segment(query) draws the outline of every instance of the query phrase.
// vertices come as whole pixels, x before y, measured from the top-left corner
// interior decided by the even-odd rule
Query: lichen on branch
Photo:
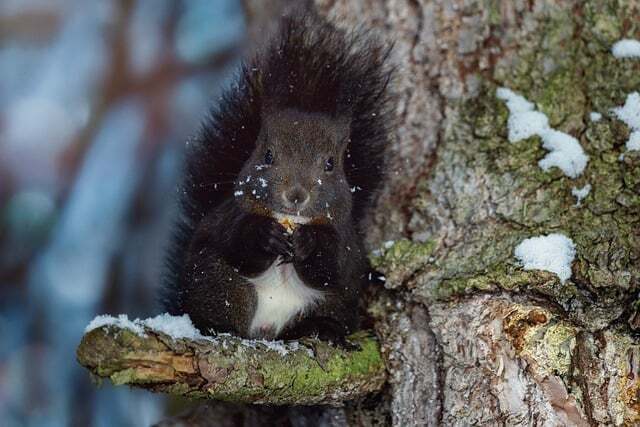
[[[115,325],[105,325],[86,332],[77,350],[77,360],[93,374],[100,378],[108,378],[116,385],[126,384],[160,392],[190,397],[248,403],[302,405],[322,404],[341,405],[344,401],[358,398],[381,389],[386,379],[386,372],[377,341],[365,332],[356,333],[348,339],[359,349],[345,350],[316,339],[311,338],[288,344],[246,340],[229,335],[191,339],[174,339],[159,331],[146,327],[143,334]]]

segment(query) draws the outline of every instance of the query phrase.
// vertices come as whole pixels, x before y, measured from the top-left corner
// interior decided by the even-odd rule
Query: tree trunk
[[[395,43],[393,58],[399,67],[395,83],[399,120],[392,157],[393,170],[370,231],[371,249],[390,239],[396,242],[374,260],[387,277],[387,288],[370,302],[390,374],[389,414],[392,425],[628,425],[640,423],[639,343],[636,305],[640,275],[640,152],[624,152],[630,129],[610,114],[610,109],[624,104],[627,94],[640,89],[640,59],[616,59],[611,53],[612,44],[622,38],[640,38],[640,1],[448,1],[317,0],[320,10],[343,28],[364,22]],[[537,164],[546,154],[537,136],[511,145],[507,137],[508,108],[496,95],[497,87],[507,87],[527,98],[549,117],[550,126],[576,137],[590,159],[582,176],[571,180],[555,167],[545,172]],[[570,279],[562,283],[554,273],[523,270],[513,254],[517,244],[529,237],[558,232],[572,239],[577,248]],[[592,192],[578,205],[571,188],[592,185]],[[351,414],[364,425],[370,413],[357,409]],[[589,120],[592,110],[604,114],[601,121]]]
[[[640,60],[617,59],[610,53],[612,44],[622,38],[640,38],[640,1],[492,0],[315,0],[319,11],[340,27],[349,28],[362,24],[394,43],[393,60],[398,66],[394,83],[399,121],[390,155],[392,172],[370,225],[369,246],[373,251],[390,239],[373,262],[387,277],[386,288],[375,291],[369,302],[389,374],[389,386],[383,393],[341,408],[234,408],[214,403],[206,414],[242,413],[244,425],[266,425],[284,420],[293,425],[494,425],[631,425],[640,423],[640,349],[637,293],[640,282],[640,152],[624,152],[630,129],[610,114],[610,109],[623,104],[628,93],[640,90]],[[574,180],[555,168],[544,172],[537,163],[547,154],[537,136],[512,144],[507,137],[508,108],[495,94],[498,87],[506,87],[524,96],[549,118],[550,126],[576,137],[590,159],[584,173]],[[554,273],[523,269],[514,256],[514,249],[523,239],[552,233],[563,233],[577,245],[571,278],[563,283]],[[593,188],[578,205],[571,189],[591,184]],[[591,111],[603,113],[602,121],[590,121]]]

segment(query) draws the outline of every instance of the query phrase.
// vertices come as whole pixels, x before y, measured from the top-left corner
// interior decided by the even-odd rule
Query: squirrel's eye
[[[328,172],[332,171],[334,167],[334,161],[333,157],[330,157],[325,163],[325,165],[324,170]]]
[[[265,164],[270,165],[273,163],[273,155],[271,151],[272,150],[267,150],[265,154],[264,160]]]

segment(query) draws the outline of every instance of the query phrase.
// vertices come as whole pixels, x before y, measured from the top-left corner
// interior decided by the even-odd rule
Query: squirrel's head
[[[303,112],[291,109],[263,112],[261,127],[254,152],[244,165],[235,184],[234,194],[247,209],[275,217],[282,216],[298,217],[296,222],[317,222],[331,223],[346,221],[351,213],[352,196],[345,173],[344,164],[350,133],[350,117],[336,119],[324,114]]]

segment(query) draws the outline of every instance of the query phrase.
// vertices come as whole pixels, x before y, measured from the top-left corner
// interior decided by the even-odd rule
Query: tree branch
[[[338,406],[344,402],[381,389],[386,379],[386,372],[377,341],[366,333],[359,333],[350,337],[350,341],[359,346],[360,350],[350,351],[337,348],[316,339],[305,339],[298,343],[285,344],[246,340],[228,335],[195,339],[174,339],[160,332],[145,327],[145,334],[139,334],[129,329],[108,324],[85,334],[77,350],[78,361],[99,378],[109,378],[116,385],[127,384],[155,391],[190,397],[249,403],[302,405],[323,404]]]

